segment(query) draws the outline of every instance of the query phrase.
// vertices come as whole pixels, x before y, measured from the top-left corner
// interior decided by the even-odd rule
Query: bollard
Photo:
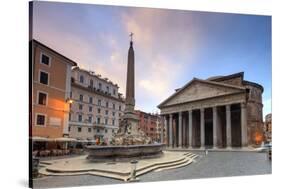
[[[208,154],[208,150],[206,148],[205,153],[206,157]]]
[[[133,160],[129,163],[131,163],[131,173],[129,181],[132,182],[133,182],[140,180],[136,178],[136,166],[138,162],[137,160]]]

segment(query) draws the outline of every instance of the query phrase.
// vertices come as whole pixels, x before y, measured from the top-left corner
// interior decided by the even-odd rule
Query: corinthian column
[[[247,116],[246,105],[245,103],[241,103],[241,137],[242,147],[246,147],[248,144],[247,129]]]
[[[179,120],[178,124],[179,122],[178,127],[179,127],[178,132],[179,130],[178,136],[179,134],[178,140],[179,148],[183,147],[182,146],[182,112],[178,112],[180,113],[178,114],[179,116],[178,118]]]
[[[201,141],[201,148],[204,148],[205,146],[205,125],[204,112],[204,108],[201,108],[200,111],[200,125],[201,137],[200,135]]]
[[[192,110],[189,110],[189,148],[192,148],[192,126],[193,128],[192,123]]]
[[[231,136],[231,107],[230,105],[226,105],[226,134],[227,144],[227,148],[231,148],[231,139],[232,141]]]
[[[217,107],[213,107],[213,148],[217,148]]]
[[[173,145],[173,125],[172,122],[173,124],[172,119],[172,114],[170,114],[169,117],[169,147],[172,147]]]

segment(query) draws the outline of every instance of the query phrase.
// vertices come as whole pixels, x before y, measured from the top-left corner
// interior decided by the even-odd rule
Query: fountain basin
[[[140,159],[154,157],[161,156],[162,154],[162,150],[165,145],[163,144],[146,144],[142,145],[133,145],[113,146],[96,146],[92,145],[86,146],[86,150],[89,154],[87,157],[88,160],[95,161],[119,161],[137,158]]]

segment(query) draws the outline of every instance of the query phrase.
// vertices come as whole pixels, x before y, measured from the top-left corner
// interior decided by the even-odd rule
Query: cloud
[[[162,101],[173,93],[175,88],[180,87],[175,84],[178,79],[188,72],[189,68],[193,62],[194,48],[199,42],[194,28],[189,27],[193,21],[191,17],[186,17],[180,12],[170,11],[158,9],[135,9],[132,11],[127,11],[122,13],[122,21],[127,33],[134,32],[134,39],[136,59],[136,83],[137,97],[144,99],[141,101],[137,101],[139,107],[143,107],[147,106],[145,101],[148,101],[152,103],[150,108],[155,107]]]
[[[137,8],[102,8],[91,5],[87,8],[76,10],[75,7],[65,10],[61,7],[54,11],[53,7],[42,9],[36,14],[35,35],[39,40],[77,62],[79,66],[92,71],[108,78],[120,86],[119,92],[125,93],[127,53],[129,46],[129,33],[134,32],[135,65],[136,106],[145,111],[150,111],[155,108],[158,104],[173,93],[175,88],[180,87],[177,82],[190,71],[189,67],[194,63],[194,58],[196,46],[200,44],[196,28],[191,26],[194,21],[192,15],[177,11],[157,9]]]

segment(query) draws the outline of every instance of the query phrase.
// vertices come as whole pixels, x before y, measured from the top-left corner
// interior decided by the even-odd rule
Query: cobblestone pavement
[[[271,162],[267,158],[267,153],[245,152],[209,152],[207,156],[201,152],[193,152],[199,155],[195,162],[187,166],[181,168],[162,171],[160,172],[151,172],[146,174],[139,177],[141,182],[160,181],[174,180],[203,178],[220,177],[233,176],[254,175],[271,174],[272,170]],[[60,176],[46,177],[34,180],[34,187],[37,188],[61,187],[76,186],[95,185],[114,184],[120,184],[125,182],[117,180],[102,177],[87,175],[83,175],[81,176]]]

